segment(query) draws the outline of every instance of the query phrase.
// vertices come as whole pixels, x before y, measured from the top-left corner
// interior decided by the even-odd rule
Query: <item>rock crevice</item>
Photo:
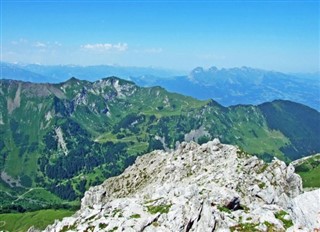
[[[313,201],[319,201],[319,192],[302,194],[301,178],[294,172],[294,168],[276,159],[267,164],[255,157],[244,153],[234,146],[222,144],[215,139],[205,144],[199,145],[193,142],[188,143],[184,142],[173,152],[155,151],[138,158],[134,164],[126,169],[123,174],[106,180],[102,185],[90,188],[82,199],[81,208],[75,215],[47,227],[45,231],[95,231],[199,231],[203,232],[210,231],[230,230],[240,231],[244,228],[248,228],[258,231],[296,231],[300,229],[311,230],[318,227],[320,222],[312,222],[307,218],[314,218],[301,202],[307,202],[306,197],[312,196]],[[320,211],[320,206],[314,204],[310,213],[315,214]]]

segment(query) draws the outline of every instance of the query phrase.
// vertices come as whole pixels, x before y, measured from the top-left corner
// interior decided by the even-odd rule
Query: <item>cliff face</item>
[[[269,165],[262,161],[241,151],[235,146],[222,144],[216,139],[200,146],[195,143],[182,143],[177,150],[171,152],[155,151],[140,157],[136,160],[135,164],[126,169],[123,174],[106,180],[102,185],[90,188],[82,200],[81,208],[75,215],[47,227],[45,231],[216,231],[222,230],[239,231],[279,231],[304,229],[309,230],[319,227],[319,222],[316,221],[316,213],[320,211],[319,200],[320,190],[312,192],[306,197],[302,192],[301,178],[295,173],[292,165],[287,166],[282,161],[274,160]],[[313,199],[311,204],[308,199]]]

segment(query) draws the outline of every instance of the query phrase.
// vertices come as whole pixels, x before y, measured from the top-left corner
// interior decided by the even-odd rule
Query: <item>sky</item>
[[[1,61],[16,63],[95,65],[99,64],[164,68],[189,71],[198,66],[206,67],[215,66],[223,68],[247,66],[257,68],[287,72],[319,72],[319,31],[320,5],[319,1],[300,1],[278,0],[252,1],[166,0],[139,0],[133,1],[125,0],[94,0],[90,1],[80,0],[70,0],[66,1],[58,0],[1,0]]]

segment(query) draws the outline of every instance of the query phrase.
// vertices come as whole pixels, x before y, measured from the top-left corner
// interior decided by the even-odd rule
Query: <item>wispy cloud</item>
[[[15,40],[11,41],[11,44],[14,45],[27,44],[28,42],[29,41],[23,38],[18,39],[20,40]]]
[[[44,48],[48,46],[44,43],[38,41],[38,43],[37,41],[34,45],[34,47],[43,48]]]
[[[107,43],[97,43],[95,44],[90,44],[82,45],[81,48],[89,51],[102,52],[114,51],[123,52],[127,50],[128,48],[128,47],[127,43],[119,43],[115,44]]]
[[[65,56],[65,47],[58,41],[29,40],[22,38],[18,39],[7,42],[4,47],[3,45],[2,56],[3,60],[10,62],[33,63],[46,63],[55,62],[55,60],[59,60],[61,56]]]
[[[53,49],[54,48],[61,47],[62,45],[60,42],[56,41],[53,42],[49,41],[30,41],[26,39],[22,38],[19,38],[21,39],[11,41],[10,44],[16,47],[21,47],[22,45],[25,49],[26,47],[33,48],[38,48],[42,49],[46,48],[50,49],[49,48]]]

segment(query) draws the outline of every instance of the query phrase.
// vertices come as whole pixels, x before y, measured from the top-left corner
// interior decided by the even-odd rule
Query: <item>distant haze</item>
[[[272,101],[278,99],[289,100],[301,103],[320,111],[320,73],[307,74],[309,73],[294,75],[246,67],[225,69],[227,68],[218,69],[215,65],[207,69],[198,66],[190,72],[186,73],[180,73],[167,69],[161,69],[146,67],[136,67],[114,66],[101,65],[93,66],[77,66],[59,65],[55,66],[35,65],[19,65],[0,62],[1,73],[0,78],[7,79],[21,80],[39,83],[47,82],[54,83],[63,82],[72,77],[84,80],[95,81],[105,77],[115,76],[132,81],[141,86],[147,87],[152,86],[160,86],[170,91],[179,93],[199,99],[213,99],[226,106],[241,104],[260,104],[267,101]]]
[[[176,1],[172,2],[164,1],[92,1],[27,1],[1,1],[1,61],[24,63],[53,64],[98,65],[112,65],[165,68],[186,71],[198,66],[207,67],[214,65],[220,68],[225,68],[247,66],[285,72],[314,72],[319,71],[319,1],[225,1]]]

